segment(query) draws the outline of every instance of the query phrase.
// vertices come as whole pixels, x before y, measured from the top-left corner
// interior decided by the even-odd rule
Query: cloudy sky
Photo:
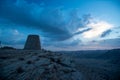
[[[0,0],[0,42],[1,40],[3,46],[10,46],[23,49],[27,36],[30,34],[36,34],[40,36],[41,42],[42,47],[49,50],[78,50],[101,49],[105,49],[120,48],[120,1],[118,0]]]

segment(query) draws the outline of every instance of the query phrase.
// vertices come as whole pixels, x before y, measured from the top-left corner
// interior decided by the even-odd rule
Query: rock
[[[34,65],[37,67],[41,66],[39,67],[45,67],[49,65],[50,65],[50,60],[46,58],[40,58],[40,60],[38,61],[36,61]]]
[[[44,53],[43,51],[34,51],[36,52],[32,51],[31,52],[29,51],[25,51],[25,54],[24,51],[20,51],[22,52],[18,54],[19,56],[18,58],[14,57],[13,58],[11,54],[11,57],[13,61],[10,64],[9,60],[10,61],[9,59],[4,60],[6,59],[1,59],[3,62],[2,63],[3,67],[2,65],[3,71],[5,73],[1,73],[3,74],[2,78],[4,79],[11,80],[82,80],[82,76],[80,72],[77,71],[74,67],[75,64],[70,61],[73,60],[69,57],[64,55],[58,55],[57,53],[47,52]],[[15,54],[19,51],[14,51],[14,54]],[[5,62],[4,61],[9,62],[7,63],[3,63]],[[13,53],[11,50],[12,54],[13,54]]]

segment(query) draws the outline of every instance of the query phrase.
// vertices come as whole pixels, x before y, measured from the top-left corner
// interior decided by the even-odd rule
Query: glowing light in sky
[[[85,38],[94,38],[98,37],[104,32],[111,29],[113,26],[114,25],[107,23],[109,22],[103,21],[98,21],[100,22],[95,22],[97,23],[93,22],[89,23],[87,26],[91,28],[91,30],[85,32],[81,35]]]

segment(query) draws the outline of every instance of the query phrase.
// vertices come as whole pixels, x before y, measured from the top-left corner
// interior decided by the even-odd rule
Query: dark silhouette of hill
[[[120,58],[120,49],[113,49],[111,50],[92,50],[78,51],[60,51],[60,53],[63,53],[67,55],[70,55],[74,57],[81,58],[90,58],[103,59],[109,59],[113,58],[111,59]]]
[[[114,50],[109,50],[103,54],[102,54],[99,56],[97,56],[104,59],[108,58],[106,59],[110,59],[113,58],[111,59],[120,58],[120,49],[112,49]]]
[[[69,51],[67,52],[66,50],[65,52],[63,51],[62,53],[68,56],[70,56],[75,59],[75,62],[77,66],[80,66],[76,68],[78,68],[78,70],[79,70],[85,74],[85,75],[89,76],[88,79],[89,80],[120,80],[120,49],[114,49],[110,50],[95,50],[79,51],[71,51],[73,52]],[[99,79],[102,77],[104,77],[104,79]]]
[[[8,46],[3,46],[5,47],[1,47],[0,50],[15,50],[15,48]]]

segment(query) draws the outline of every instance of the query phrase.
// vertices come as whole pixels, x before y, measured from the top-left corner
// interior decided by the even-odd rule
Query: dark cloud
[[[66,26],[70,27],[68,30],[70,29],[70,32],[75,31],[80,28],[82,28],[86,27],[86,25],[90,22],[91,16],[90,14],[86,14],[81,17],[80,17],[79,13],[80,14],[79,10],[78,9],[74,9],[76,10],[72,10],[69,14],[69,18],[70,16],[68,23],[68,25]]]
[[[60,23],[62,23],[58,21],[59,19],[60,21],[59,17],[60,18],[58,14],[59,12],[56,11],[56,13],[53,12],[56,16],[54,16],[53,14],[54,18],[51,16],[52,14],[52,11],[49,13],[47,10],[43,11],[41,15],[43,16],[40,16],[44,18],[47,20],[44,20],[40,18],[38,19],[40,20],[33,18],[37,15],[32,16],[30,10],[29,11],[30,6],[26,7],[28,8],[23,7],[24,5],[24,4],[20,6],[15,5],[15,3],[9,3],[9,1],[7,0],[4,1],[1,1],[0,10],[0,17],[4,18],[16,24],[21,25],[28,27],[36,28],[37,29],[41,30],[41,31],[49,34],[51,38],[55,39],[55,38],[59,40],[61,39],[62,40],[67,39],[65,38],[71,37],[71,34],[65,29],[60,28],[60,25],[56,24],[58,23],[52,22],[55,24],[51,24],[51,21],[55,20],[53,19],[56,18],[55,22],[56,21],[57,21]],[[28,5],[27,3],[26,5]],[[48,12],[49,14],[47,14]],[[43,14],[45,15],[42,15]],[[51,20],[52,19],[54,20]]]
[[[92,29],[90,28],[83,30],[75,33],[74,35],[80,34],[90,30]]]
[[[69,21],[65,20],[65,16],[61,9],[59,8],[51,8],[38,6],[37,4],[33,3],[28,3],[28,1],[22,0],[1,0],[0,3],[0,17],[6,19],[6,20],[11,22],[15,24],[24,26],[28,28],[32,28],[39,29],[43,34],[45,36],[51,39],[52,40],[63,40],[71,38],[71,37],[75,35],[72,33],[79,28],[79,27],[84,26],[86,25],[83,23],[89,22],[87,21],[90,15],[85,15],[83,18],[83,20],[79,18],[76,14],[77,14],[77,11],[74,12],[74,11],[71,12]],[[80,31],[79,33],[81,33]]]
[[[86,27],[86,23],[87,25],[89,22],[90,17],[89,13],[88,15],[81,16],[83,17],[81,19],[77,10],[73,10],[69,12],[68,11],[67,15],[65,11],[58,7],[57,9],[56,7],[54,8],[48,7],[38,6],[38,4],[26,1],[27,0],[18,0],[18,2],[15,1],[17,0],[1,0],[0,3],[0,18],[1,22],[0,24],[5,24],[7,23],[10,26],[4,26],[6,27],[12,29],[10,28],[14,29],[16,27],[10,24],[14,24],[18,27],[24,28],[23,27],[29,28],[25,30],[30,30],[31,28],[36,29],[40,31],[40,35],[46,39],[43,39],[42,37],[41,41],[42,45],[47,46],[51,46],[51,45],[55,47],[59,47],[60,48],[61,46],[65,48],[69,46],[70,47],[78,45],[78,44],[82,42],[79,40],[71,40],[72,37],[76,35],[81,34],[86,31],[90,30],[90,28],[82,31],[80,31],[76,33],[75,32],[80,28]],[[23,44],[25,43],[25,36],[27,36],[28,35],[22,36],[20,40],[18,36],[21,36],[19,35],[14,35],[11,31],[7,29],[7,31],[3,31],[3,33],[1,33],[6,35],[0,35],[0,37],[2,41],[4,44],[13,45],[15,46],[16,44],[19,45]],[[24,37],[23,40],[22,37],[23,37]],[[25,31],[28,32],[30,31]],[[6,21],[6,23],[4,22]],[[3,28],[5,29],[7,28]],[[10,35],[12,36],[9,36]]]
[[[15,44],[20,45],[21,45],[25,43],[24,40],[24,36],[17,31],[18,30],[7,28],[8,29],[4,28],[0,28],[0,40],[2,43],[2,45],[17,45]]]
[[[103,32],[101,36],[102,37],[104,37],[110,34],[111,31],[112,33],[112,30],[108,30],[104,32]]]

